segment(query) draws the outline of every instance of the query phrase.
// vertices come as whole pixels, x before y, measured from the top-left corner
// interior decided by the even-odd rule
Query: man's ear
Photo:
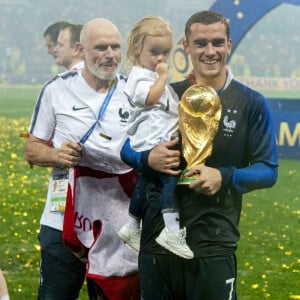
[[[189,55],[189,51],[188,42],[186,39],[187,38],[183,38],[182,44],[184,51],[187,56]]]
[[[232,55],[231,54],[232,45],[232,41],[230,38],[227,43],[228,51],[228,56]]]
[[[74,49],[74,53],[79,56],[83,56],[84,49],[80,43],[81,42],[76,42],[75,48]]]

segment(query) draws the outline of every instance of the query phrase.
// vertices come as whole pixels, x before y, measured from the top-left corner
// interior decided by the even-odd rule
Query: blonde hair
[[[127,49],[126,56],[125,69],[128,73],[132,66],[137,64],[138,57],[136,55],[136,48],[142,49],[144,41],[147,36],[171,36],[172,39],[172,29],[170,23],[161,17],[157,16],[146,16],[138,21],[132,28],[129,33],[127,39]]]

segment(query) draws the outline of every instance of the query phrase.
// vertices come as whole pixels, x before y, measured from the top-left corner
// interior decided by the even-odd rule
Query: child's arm
[[[146,105],[150,106],[155,104],[158,102],[160,97],[162,96],[168,80],[168,64],[164,63],[159,63],[156,67],[156,72],[158,73],[158,77],[154,84],[151,86],[146,100]]]

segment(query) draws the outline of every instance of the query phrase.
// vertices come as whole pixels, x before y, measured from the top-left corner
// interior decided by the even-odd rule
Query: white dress
[[[134,111],[128,122],[128,130],[127,132],[130,138],[131,147],[137,151],[142,151],[150,149],[162,142],[171,140],[171,137],[177,134],[178,128],[178,97],[170,85],[167,85],[162,96],[157,104],[150,106],[146,106],[146,100],[151,84],[152,86],[157,78],[157,73],[141,67],[134,66],[129,74],[126,86],[124,91],[127,96],[129,101],[134,108]]]

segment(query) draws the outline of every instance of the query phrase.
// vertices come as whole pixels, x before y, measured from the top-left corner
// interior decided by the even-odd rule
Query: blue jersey
[[[187,243],[198,257],[233,253],[236,249],[239,238],[239,232],[238,228],[242,204],[242,194],[256,189],[270,187],[276,182],[278,164],[276,143],[270,111],[264,97],[259,93],[233,79],[230,83],[219,95],[222,106],[222,113],[217,134],[216,134],[211,155],[206,161],[207,166],[219,169],[222,175],[222,186],[219,192],[211,197],[196,192],[185,186],[178,186],[178,198],[180,210],[180,218],[181,226],[187,226]],[[160,191],[158,186],[151,182],[148,187],[148,192],[144,207],[143,228],[141,243],[141,247],[144,252],[159,253],[168,253],[154,241],[164,226],[163,225],[158,201]],[[172,85],[179,98],[190,85],[188,79]],[[142,164],[132,165],[141,167],[147,164],[147,152],[134,155],[136,162],[141,160]]]

